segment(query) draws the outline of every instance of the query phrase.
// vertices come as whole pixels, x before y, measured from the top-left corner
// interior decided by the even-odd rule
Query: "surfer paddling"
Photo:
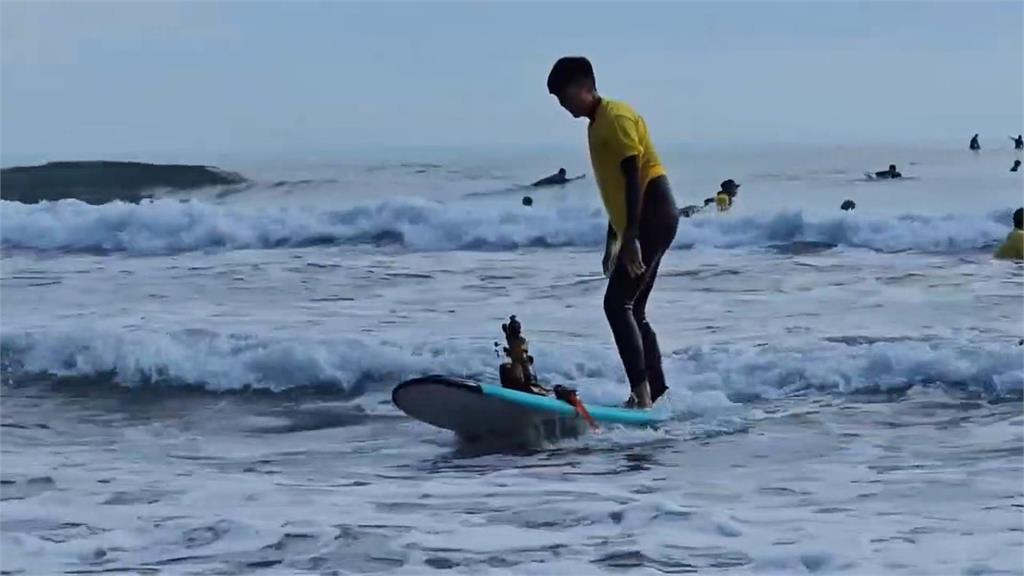
[[[675,237],[679,220],[678,210],[665,170],[654,148],[644,119],[626,103],[598,95],[592,64],[584,57],[563,57],[555,63],[547,79],[548,90],[574,118],[588,118],[588,140],[594,175],[609,219],[603,265],[604,273],[609,279],[604,298],[604,309],[631,387],[627,407],[648,408],[667,390],[657,338],[646,316],[646,307],[662,259]]]
[[[565,168],[560,168],[556,173],[541,179],[530,185],[533,187],[538,187],[563,185],[573,181],[581,179],[586,176],[582,174],[571,178],[567,177],[567,172]]]

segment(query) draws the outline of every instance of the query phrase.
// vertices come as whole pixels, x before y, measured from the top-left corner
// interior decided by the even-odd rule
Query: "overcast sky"
[[[546,92],[545,80],[553,60],[565,54],[584,54],[593,60],[601,93],[631,102],[646,117],[658,142],[727,145],[752,142],[925,141],[964,143],[976,131],[992,142],[1022,131],[1024,2],[753,2],[569,3],[139,2],[4,2],[0,3],[2,34],[2,150],[5,162],[14,158],[87,158],[152,151],[329,150],[381,146],[579,145],[584,123],[572,120]]]

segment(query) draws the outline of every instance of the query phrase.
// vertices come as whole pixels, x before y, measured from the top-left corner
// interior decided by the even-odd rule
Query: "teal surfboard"
[[[575,436],[587,431],[590,427],[573,405],[552,396],[544,396],[508,389],[497,385],[438,375],[412,379],[398,384],[392,392],[392,401],[400,409],[413,418],[435,426],[453,431],[466,440],[475,440],[487,438],[518,438],[526,436],[558,437]],[[649,410],[636,410],[604,405],[584,404],[587,410],[599,428],[616,425],[638,427],[656,427],[664,417]]]

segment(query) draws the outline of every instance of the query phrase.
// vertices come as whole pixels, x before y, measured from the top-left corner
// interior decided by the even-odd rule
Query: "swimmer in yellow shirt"
[[[1020,260],[1024,260],[1024,208],[1018,208],[1013,215],[1013,222],[1014,228],[1008,235],[1003,244],[999,247],[994,255],[997,259]]]
[[[734,199],[738,192],[739,185],[732,179],[727,179],[720,184],[721,190],[716,193],[715,202],[719,212],[726,212],[732,207]]]
[[[678,210],[664,168],[652,143],[645,120],[626,103],[598,95],[592,64],[584,57],[564,57],[555,63],[547,79],[548,90],[574,118],[588,118],[588,142],[594,174],[609,220],[603,264],[604,271],[609,279],[604,298],[604,307],[631,389],[627,407],[648,408],[667,390],[657,338],[646,316],[646,307],[662,259],[675,237],[679,220]]]

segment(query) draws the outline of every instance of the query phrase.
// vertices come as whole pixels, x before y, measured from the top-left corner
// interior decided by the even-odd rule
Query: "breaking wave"
[[[415,199],[394,200],[342,210],[317,210],[306,208],[272,208],[254,209],[160,198],[138,204],[114,202],[96,206],[72,199],[29,205],[6,201],[0,202],[2,221],[0,236],[4,247],[42,251],[158,255],[207,250],[264,249],[331,244],[392,245],[419,251],[470,250],[505,250],[530,247],[601,246],[606,222],[602,210],[591,205],[564,204],[548,208],[529,208],[492,203],[462,202],[447,204]],[[749,247],[780,248],[849,246],[885,252],[903,251],[954,252],[991,248],[1005,236],[1009,214],[931,216],[905,215],[887,219],[867,219],[852,215],[816,220],[807,219],[799,210],[763,216],[713,216],[682,219],[676,244],[729,249]]]

